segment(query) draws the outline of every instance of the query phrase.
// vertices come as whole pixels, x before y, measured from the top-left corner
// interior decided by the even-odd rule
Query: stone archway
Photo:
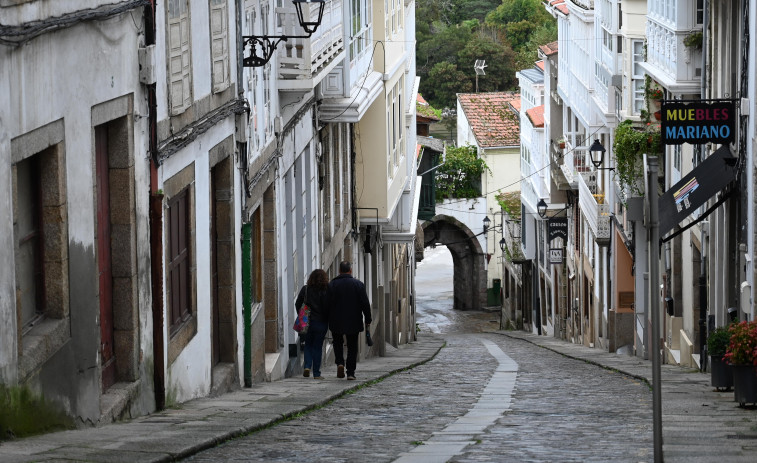
[[[480,310],[486,305],[486,286],[485,255],[475,234],[463,223],[452,217],[444,215],[437,215],[430,220],[423,223],[424,239],[424,246],[426,247],[438,244],[446,245],[452,255],[454,268],[453,279],[454,303],[453,308],[459,310]]]

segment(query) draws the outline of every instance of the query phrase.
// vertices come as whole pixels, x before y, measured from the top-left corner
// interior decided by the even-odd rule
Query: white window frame
[[[634,115],[638,115],[644,107],[644,74],[640,64],[644,61],[643,50],[644,44],[644,40],[632,40],[631,49],[632,54],[631,67],[631,84],[629,90],[631,94],[631,103],[629,108]]]

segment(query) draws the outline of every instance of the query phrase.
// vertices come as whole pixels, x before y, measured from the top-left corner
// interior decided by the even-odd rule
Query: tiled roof
[[[565,6],[565,0],[550,0],[549,2],[549,6],[552,7],[557,10],[566,15],[568,15],[568,8],[566,4]]]
[[[526,111],[526,115],[531,122],[534,127],[544,127],[544,105],[540,105],[532,108]]]
[[[476,139],[478,146],[483,147],[515,146],[520,144],[520,133],[518,112],[520,105],[520,94],[512,92],[492,92],[488,93],[458,94],[457,96],[462,108]],[[512,107],[517,102],[517,108]]]
[[[440,121],[441,120],[436,114],[433,108],[423,98],[420,94],[417,94],[416,111],[416,118],[426,122]]]
[[[510,104],[517,113],[520,113],[521,109],[521,100],[519,99],[515,100],[512,100]]]
[[[537,67],[543,71],[545,70],[545,65],[543,60],[540,60],[535,63],[536,67]]]
[[[553,54],[558,52],[558,41],[556,41],[540,46],[539,49],[543,52],[545,56],[550,56]]]

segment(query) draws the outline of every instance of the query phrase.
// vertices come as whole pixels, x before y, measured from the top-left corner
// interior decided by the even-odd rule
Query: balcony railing
[[[563,160],[563,164],[560,166],[567,181],[571,186],[573,188],[577,188],[577,183],[578,177],[581,173],[585,173],[591,170],[589,162],[587,159],[587,153],[584,151],[574,151],[571,144],[567,142]]]
[[[653,66],[653,77],[670,84],[690,82],[697,83],[701,77],[701,50],[684,46],[683,41],[691,31],[674,31],[664,24],[648,18],[646,31],[648,44],[646,63]]]
[[[594,235],[598,244],[603,245],[609,242],[611,226],[610,221],[610,205],[605,203],[605,195],[597,191],[596,172],[586,172],[579,175],[579,204],[582,212],[586,218],[586,222]]]
[[[321,24],[313,35],[308,38],[291,38],[277,48],[279,67],[277,71],[279,81],[279,90],[305,90],[313,87],[338,63],[345,53],[343,19],[343,0],[331,0],[326,2]],[[289,36],[295,36],[302,35],[302,29],[299,24],[295,9],[288,5],[283,7],[277,7],[276,12],[279,20],[281,34]],[[309,17],[313,20],[317,19],[318,8],[309,4],[303,5],[303,14]]]

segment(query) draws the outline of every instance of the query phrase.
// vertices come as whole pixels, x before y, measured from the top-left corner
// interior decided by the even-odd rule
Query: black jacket
[[[332,333],[343,334],[355,334],[364,331],[363,318],[368,325],[372,322],[370,305],[364,283],[354,278],[349,274],[341,274],[330,282],[328,294],[329,318],[329,325]]]
[[[328,322],[329,314],[328,310],[327,289],[320,290],[309,288],[305,285],[301,289],[295,301],[295,314],[297,314],[304,301],[310,308],[310,319],[324,322]]]

